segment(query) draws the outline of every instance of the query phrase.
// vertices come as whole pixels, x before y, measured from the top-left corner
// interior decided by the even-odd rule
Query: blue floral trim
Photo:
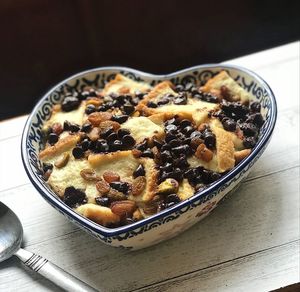
[[[28,120],[23,133],[22,142],[22,157],[25,168],[29,177],[41,194],[50,204],[71,221],[75,223],[92,235],[107,243],[111,243],[116,240],[121,241],[131,238],[150,230],[177,219],[183,214],[203,204],[225,190],[233,183],[241,179],[257,160],[265,149],[269,140],[276,121],[276,103],[272,92],[265,82],[253,73],[246,70],[242,70],[233,66],[210,65],[196,67],[165,76],[155,76],[129,69],[119,68],[102,68],[84,72],[68,79],[57,86],[44,96],[35,108]],[[252,154],[239,166],[239,170],[234,169],[223,177],[224,183],[219,185],[218,182],[214,184],[205,191],[195,195],[190,199],[162,212],[131,226],[120,228],[115,231],[100,226],[77,214],[62,203],[44,181],[41,170],[41,164],[38,158],[38,154],[42,146],[42,129],[44,122],[49,119],[53,105],[59,103],[66,92],[76,90],[81,90],[86,86],[102,87],[118,73],[120,73],[134,80],[148,82],[153,86],[164,80],[168,79],[174,83],[181,83],[186,84],[191,82],[200,85],[205,84],[207,80],[218,74],[221,70],[225,70],[246,90],[254,96],[257,101],[259,101],[265,114],[266,121],[261,129],[258,144],[254,149]]]

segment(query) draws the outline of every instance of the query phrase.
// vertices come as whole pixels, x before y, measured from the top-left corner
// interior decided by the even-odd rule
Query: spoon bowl
[[[20,249],[21,244],[23,236],[23,229],[20,221],[16,215],[7,206],[0,202],[0,262],[1,262],[11,257],[16,251]]]
[[[46,259],[33,253],[20,248],[23,237],[23,228],[21,223],[15,213],[0,201],[0,263],[14,255],[18,257],[24,264],[32,270],[42,275],[47,278],[58,286],[67,291],[86,292],[91,292],[96,290],[72,275],[55,265],[51,263]]]

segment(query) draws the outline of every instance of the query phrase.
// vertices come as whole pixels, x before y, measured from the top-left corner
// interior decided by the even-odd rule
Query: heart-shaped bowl
[[[61,82],[44,95],[37,104],[30,115],[24,128],[21,145],[22,158],[25,169],[29,178],[35,187],[45,200],[70,220],[99,240],[109,245],[129,249],[138,249],[155,244],[179,234],[208,215],[224,197],[235,190],[239,184],[247,175],[254,164],[263,153],[269,142],[275,125],[277,114],[276,100],[271,89],[263,79],[249,70],[235,66],[216,64],[210,64],[193,67],[165,75],[155,75],[123,67],[104,67],[88,70],[72,76]],[[144,81],[154,85],[164,80],[170,80],[174,83],[194,83],[198,85],[202,85],[221,70],[227,71],[251,96],[251,100],[260,102],[262,114],[265,120],[260,132],[259,140],[250,155],[220,179],[204,190],[197,192],[192,197],[141,221],[117,228],[106,228],[78,214],[60,200],[44,180],[38,155],[42,145],[41,132],[44,123],[50,116],[53,105],[61,102],[66,90],[81,89],[86,86],[102,87],[118,73],[122,74],[137,81]]]

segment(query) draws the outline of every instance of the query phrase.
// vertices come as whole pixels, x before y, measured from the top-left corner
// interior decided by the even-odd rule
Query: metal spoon
[[[1,262],[9,258],[13,255],[17,256],[26,266],[42,275],[60,287],[67,291],[86,292],[93,292],[98,291],[65,271],[57,266],[51,263],[46,259],[33,253],[20,248],[23,237],[23,229],[20,221],[18,218],[7,206],[0,202],[0,262]]]

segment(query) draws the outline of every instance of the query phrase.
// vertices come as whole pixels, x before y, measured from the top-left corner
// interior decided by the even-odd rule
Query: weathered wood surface
[[[76,227],[45,202],[30,183],[23,169],[20,154],[20,137],[26,116],[0,123],[0,199],[17,213],[23,224],[25,233],[24,244],[25,248],[42,255],[102,291],[262,291],[266,291],[299,282],[299,47],[299,42],[234,60],[230,62],[244,66],[257,72],[268,82],[273,89],[278,101],[279,112],[277,125],[270,145],[236,193],[227,199],[204,220],[176,238],[152,247],[135,252],[124,251],[105,246]],[[0,264],[0,291],[61,291],[46,280],[23,268],[15,258]]]

